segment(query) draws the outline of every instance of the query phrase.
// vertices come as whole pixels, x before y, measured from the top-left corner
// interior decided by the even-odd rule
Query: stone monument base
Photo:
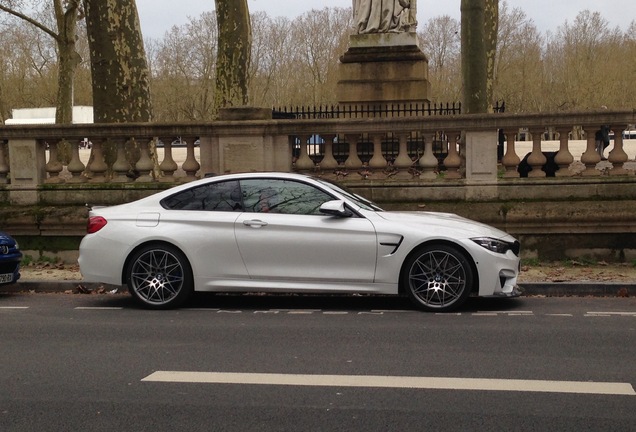
[[[350,36],[349,50],[340,58],[337,94],[340,107],[366,106],[385,107],[414,104],[425,105],[429,103],[430,84],[428,80],[428,59],[420,48],[416,33],[385,33],[354,35]]]

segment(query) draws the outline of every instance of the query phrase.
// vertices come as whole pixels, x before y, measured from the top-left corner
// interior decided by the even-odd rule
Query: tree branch
[[[36,27],[50,36],[57,41],[59,40],[60,36],[56,33],[41,23],[37,21],[32,18],[25,15],[20,12],[6,6],[0,5],[0,10],[4,11],[29,23]]]

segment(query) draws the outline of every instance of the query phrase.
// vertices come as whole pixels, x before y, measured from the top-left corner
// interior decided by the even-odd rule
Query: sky
[[[532,19],[540,32],[554,31],[566,21],[572,23],[579,12],[586,9],[599,13],[609,22],[611,27],[619,27],[625,31],[632,20],[636,20],[636,2],[632,0],[507,0],[509,8],[519,7]],[[197,18],[201,13],[214,10],[214,0],[136,0],[144,37],[161,38],[172,26],[186,24],[189,17]],[[351,7],[352,0],[248,0],[249,12],[264,11],[271,17],[285,16],[292,19],[312,9],[321,9],[325,7]],[[417,0],[419,28],[431,18],[444,15],[460,20],[460,0]]]

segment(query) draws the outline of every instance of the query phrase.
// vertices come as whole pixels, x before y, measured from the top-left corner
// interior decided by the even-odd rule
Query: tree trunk
[[[485,34],[485,0],[461,0],[461,37],[463,93],[463,104],[462,109],[463,113],[488,113],[487,78],[487,64]]]
[[[94,118],[96,123],[139,122],[151,121],[152,111],[149,83],[149,72],[135,0],[106,1],[102,0],[85,0],[87,30],[90,50],[93,94]]]
[[[56,116],[56,124],[71,124],[73,119],[74,91],[74,77],[77,66],[81,63],[81,58],[77,52],[75,43],[76,41],[79,0],[71,1],[67,2],[67,9],[64,10],[60,0],[55,0],[55,12],[58,28],[58,35],[56,39],[58,50],[58,82]]]
[[[221,108],[243,106],[248,104],[248,78],[251,50],[251,26],[247,0],[215,0],[218,28],[218,53],[216,67],[216,85],[215,106],[217,110]]]
[[[488,111],[490,112],[494,103],[493,97],[495,81],[495,63],[497,51],[498,37],[499,13],[499,0],[485,0],[485,45],[487,65],[487,82],[486,86],[487,101],[489,105]]]

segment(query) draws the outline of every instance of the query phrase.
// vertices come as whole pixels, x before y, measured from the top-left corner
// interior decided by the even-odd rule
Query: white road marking
[[[534,315],[534,311],[479,311],[475,313],[472,314],[475,315],[493,316],[497,315],[520,316],[520,315],[527,316]]]
[[[503,391],[561,393],[616,395],[636,396],[636,392],[630,383],[593,382],[533,380],[456,378],[397,376],[328,375],[282,374],[205,372],[157,371],[141,380],[147,382],[223,384],[285,385],[294,386],[355,387],[462,390]]]
[[[588,312],[584,315],[587,316],[600,316],[604,317],[611,316],[632,316],[636,317],[636,312]]]
[[[27,309],[30,307],[26,306],[0,306],[0,309],[7,310],[22,310]]]

